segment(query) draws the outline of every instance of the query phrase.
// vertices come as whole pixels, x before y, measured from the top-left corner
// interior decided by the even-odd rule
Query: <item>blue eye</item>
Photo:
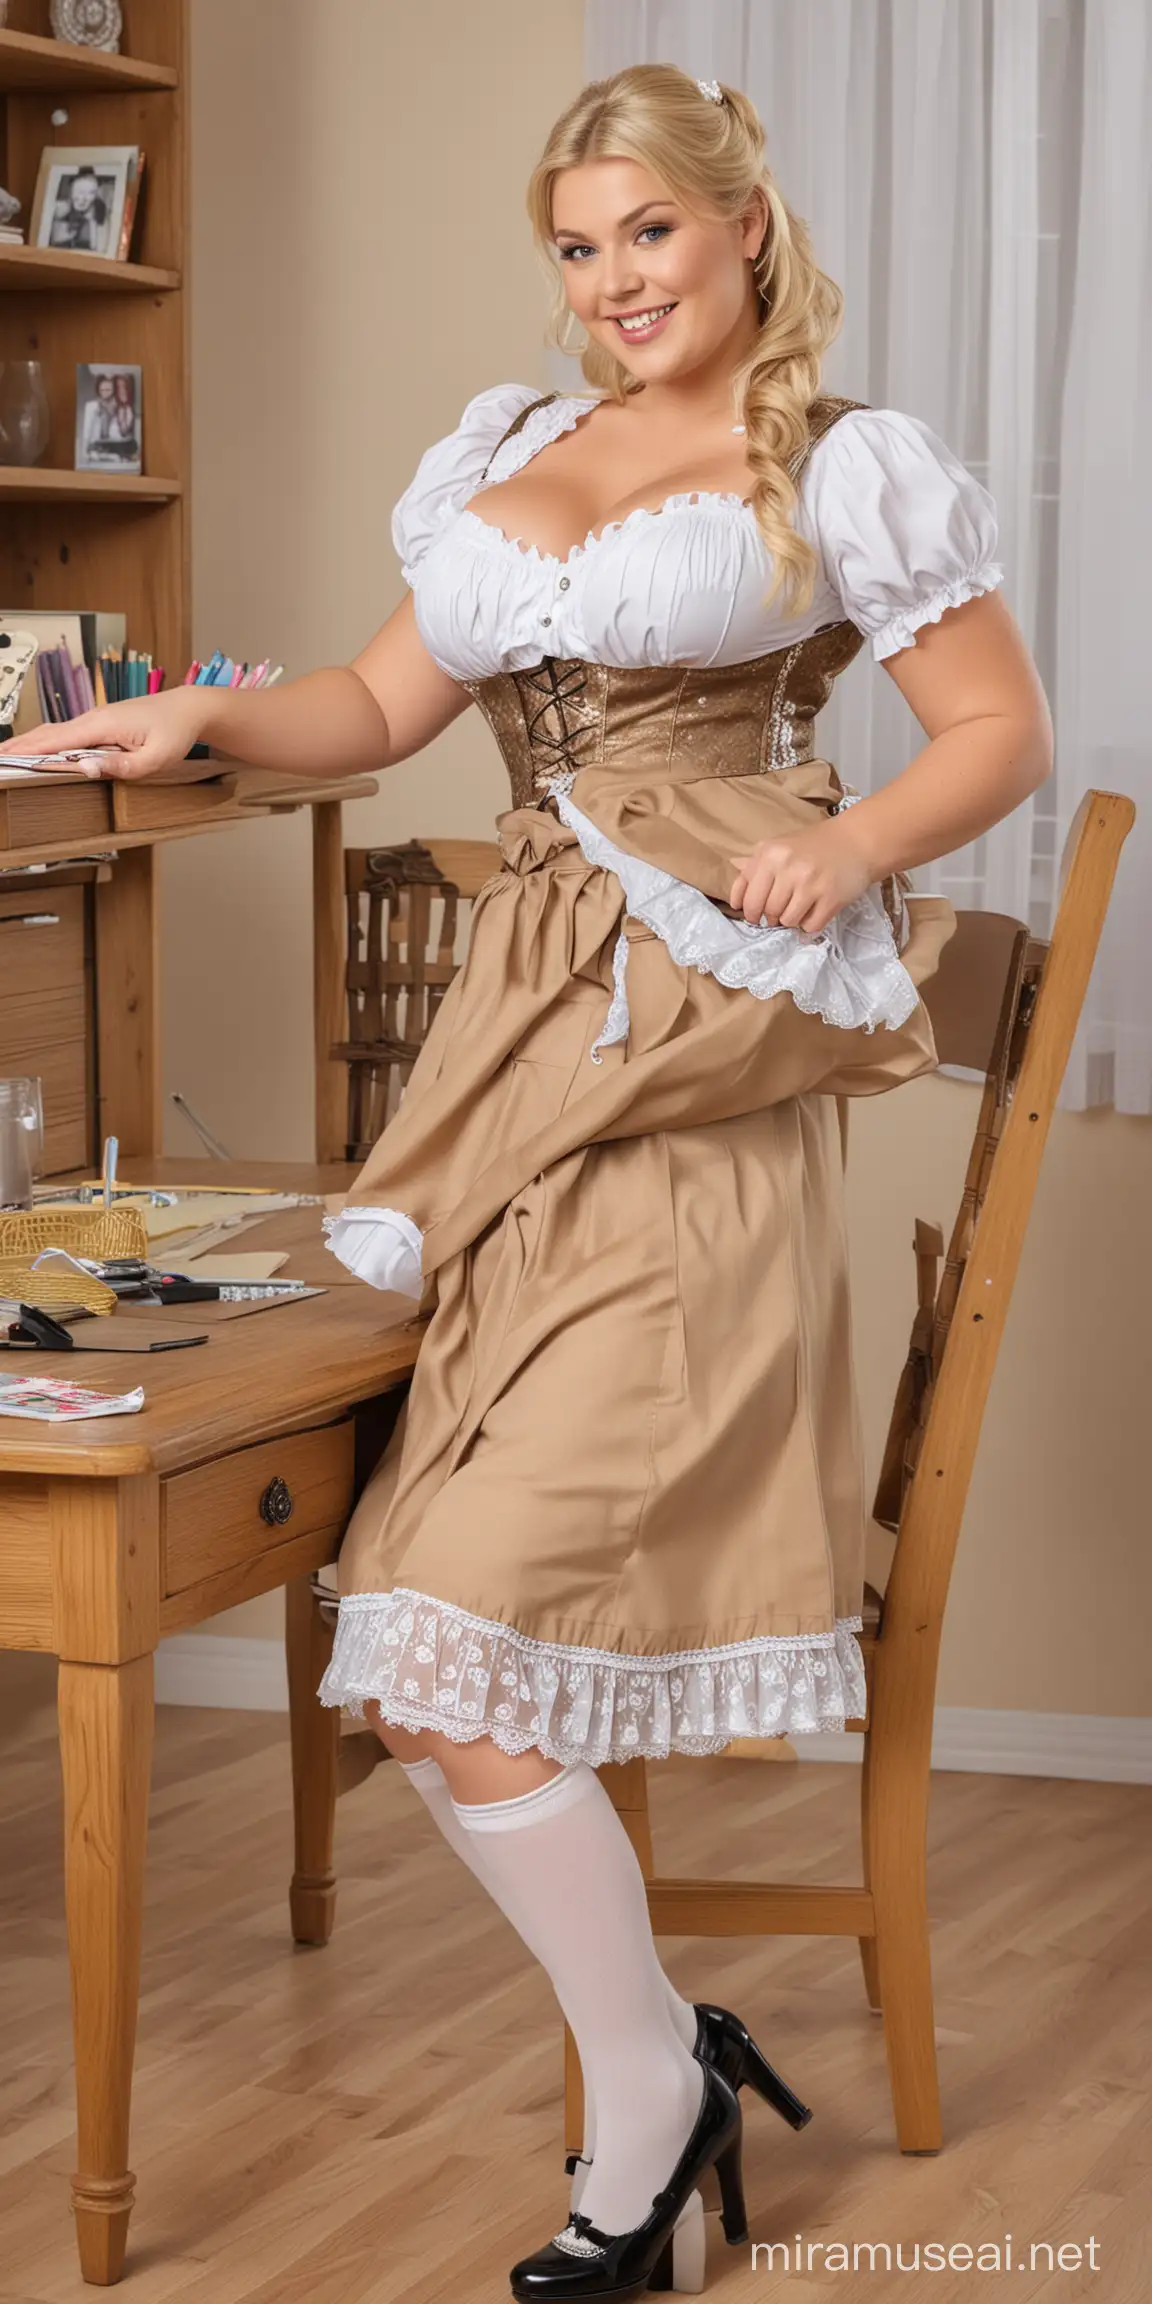
[[[561,262],[567,262],[595,254],[597,250],[589,243],[575,243],[558,249]],[[645,227],[641,227],[637,235],[638,240],[642,242],[650,235],[657,235],[657,240],[668,235],[673,228],[669,224],[655,223]]]

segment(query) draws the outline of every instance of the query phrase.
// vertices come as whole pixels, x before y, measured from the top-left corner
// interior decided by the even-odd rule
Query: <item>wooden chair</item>
[[[926,1890],[926,1836],[934,1701],[943,1611],[977,1444],[1045,1141],[1102,929],[1119,854],[1136,812],[1124,796],[1091,791],[1078,812],[1065,847],[1059,908],[1050,945],[1039,940],[1014,918],[963,912],[936,979],[925,987],[941,1060],[986,1074],[963,1194],[942,1272],[943,1234],[933,1223],[915,1225],[917,1303],[906,1364],[900,1378],[874,1506],[875,1518],[898,1537],[884,1596],[867,1589],[863,1640],[869,1691],[862,1775],[863,1882],[860,1886],[781,1885],[663,1877],[654,1871],[643,1760],[600,1772],[641,1859],[656,1934],[729,1936],[795,1934],[857,1937],[869,2002],[882,2011],[899,2146],[906,2153],[934,2153],[942,2141],[935,2045]],[[582,2105],[578,2059],[566,2036],[566,2142],[570,2151],[581,2147]]]
[[[344,850],[347,938],[345,972],[347,1039],[330,1047],[330,1056],[348,1065],[347,1160],[365,1159],[394,1112],[438,1007],[459,964],[456,951],[463,909],[501,866],[501,853],[493,841],[414,839],[399,847]]]

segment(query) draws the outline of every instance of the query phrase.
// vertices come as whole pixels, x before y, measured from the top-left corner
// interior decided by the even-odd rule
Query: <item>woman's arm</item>
[[[759,844],[753,855],[731,859],[738,868],[730,902],[750,920],[818,930],[844,905],[876,880],[956,850],[1007,816],[1045,780],[1052,767],[1052,725],[1043,689],[1023,637],[1002,599],[992,592],[945,611],[939,622],[921,627],[914,645],[884,660],[884,665],[922,725],[930,741],[891,783],[805,833]]]
[[[0,764],[6,751],[31,752],[111,747],[96,772],[122,780],[145,778],[183,763],[192,744],[204,740],[235,759],[292,774],[325,778],[390,766],[423,749],[470,705],[471,698],[431,659],[418,634],[410,594],[350,666],[325,668],[268,691],[187,687],[98,709],[63,724],[45,724],[0,746]]]

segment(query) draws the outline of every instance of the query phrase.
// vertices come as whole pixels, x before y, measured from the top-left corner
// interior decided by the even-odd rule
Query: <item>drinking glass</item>
[[[41,364],[35,360],[8,360],[0,363],[0,463],[28,466],[34,464],[46,448],[49,438],[49,411]]]
[[[44,1142],[42,1084],[38,1077],[0,1078],[0,1207],[30,1208],[33,1203],[32,1182],[42,1166]]]

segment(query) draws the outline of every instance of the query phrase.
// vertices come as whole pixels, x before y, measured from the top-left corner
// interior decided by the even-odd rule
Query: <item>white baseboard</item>
[[[1152,1784],[1152,1719],[941,1706],[936,1714],[932,1759],[937,1770]],[[203,1635],[180,1635],[160,1643],[156,1663],[156,1701],[167,1704],[269,1711],[287,1710],[287,1687],[283,1648],[277,1640]],[[864,1740],[857,1734],[800,1736],[794,1740],[799,1759],[860,1763]]]
[[[156,1701],[163,1704],[261,1711],[286,1711],[288,1707],[287,1677],[283,1642],[275,1639],[208,1635],[178,1635],[160,1642],[156,1655]]]
[[[1152,1784],[1152,1719],[941,1706],[935,1713],[932,1764],[935,1770]],[[856,1734],[828,1734],[795,1738],[799,1759],[860,1762],[864,1739]]]

